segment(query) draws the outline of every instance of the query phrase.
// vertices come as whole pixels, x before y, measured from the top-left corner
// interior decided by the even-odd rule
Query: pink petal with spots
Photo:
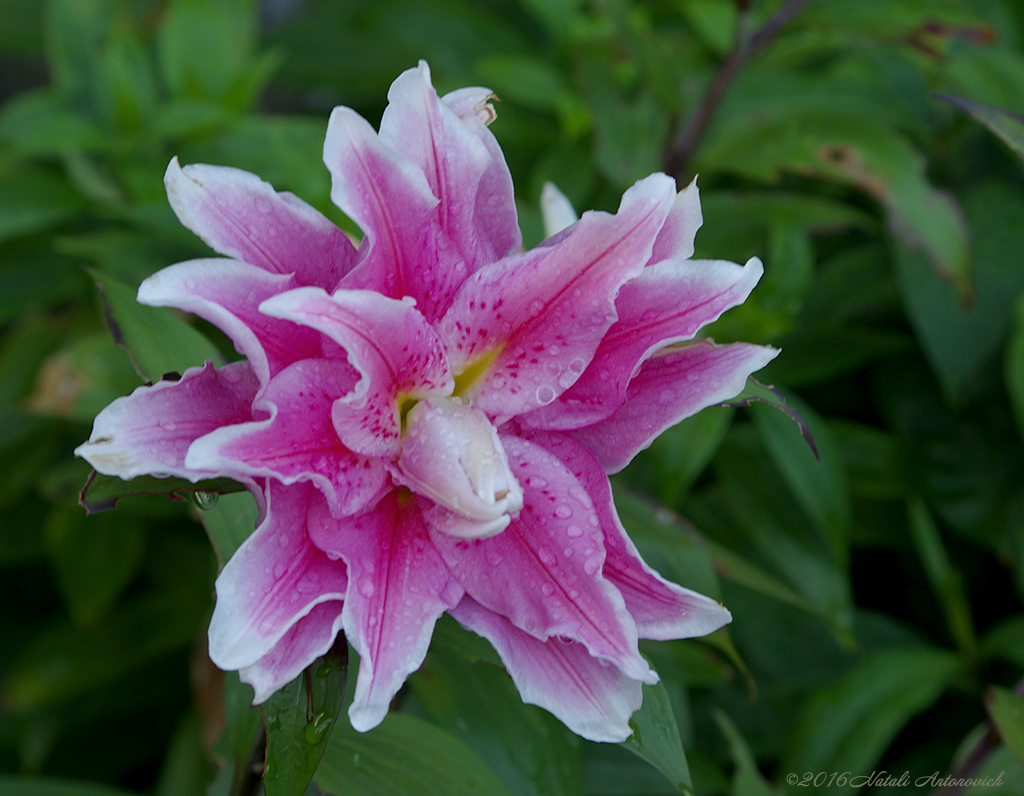
[[[627,386],[641,364],[657,350],[669,344],[692,339],[699,329],[718,318],[725,310],[743,303],[764,272],[760,260],[753,258],[744,266],[725,261],[666,260],[646,268],[634,279],[623,285],[615,304],[619,318],[609,329],[591,363],[578,381],[550,405],[539,409],[520,419],[525,428],[574,429],[592,425],[611,416],[626,400]]]
[[[254,664],[239,670],[240,679],[254,687],[255,695],[252,705],[261,704],[277,690],[290,682],[315,660],[326,653],[331,647],[342,625],[342,601],[332,600],[316,604],[309,613],[295,622],[274,647]]]
[[[400,443],[399,397],[417,398],[450,394],[454,385],[444,349],[435,332],[409,299],[401,301],[387,298],[371,291],[339,290],[331,297],[318,288],[302,288],[274,298],[261,305],[261,310],[271,316],[288,319],[320,331],[345,349],[350,363],[361,376],[349,395],[338,399],[333,406],[333,421],[339,437],[348,448],[366,456],[397,457]]]
[[[209,629],[210,659],[223,670],[234,670],[253,666],[272,650],[292,627],[322,602],[344,599],[348,584],[347,568],[344,562],[331,559],[311,542],[307,527],[311,513],[320,524],[331,519],[323,496],[309,482],[286,486],[272,480],[268,484],[267,517],[235,553],[216,580],[217,601]]]
[[[664,429],[705,408],[732,398],[742,391],[749,375],[763,367],[779,353],[775,348],[742,343],[717,346],[708,338],[664,349],[646,361],[628,386],[626,401],[618,411],[606,420],[570,433],[591,451],[607,472],[614,473],[625,467],[639,451],[645,449]]]
[[[576,734],[595,742],[621,742],[633,733],[628,719],[642,704],[642,683],[627,677],[617,667],[591,655],[584,644],[560,638],[552,638],[542,641],[517,628],[504,617],[484,608],[467,595],[451,613],[464,627],[488,639],[499,654],[524,702],[537,705],[552,713]]]
[[[138,290],[138,302],[152,306],[173,307],[190,312],[214,324],[230,337],[239,353],[246,357],[263,386],[283,368],[295,361],[321,355],[320,337],[315,331],[262,314],[257,308],[265,299],[296,286],[295,277],[272,273],[240,261],[219,259],[201,259],[184,262],[165,268],[143,281]]]
[[[344,446],[336,434],[332,420],[332,404],[351,390],[359,376],[345,360],[302,360],[285,369],[272,380],[254,407],[269,419],[223,427],[196,441],[189,451],[185,461],[192,467],[213,470],[231,475],[274,478],[285,484],[312,481],[326,497],[332,513],[338,517],[364,510],[390,487],[390,479],[381,461],[356,454]]]
[[[98,472],[130,479],[138,475],[177,476],[194,482],[217,475],[216,471],[190,468],[184,464],[188,448],[197,439],[221,427],[249,421],[252,417],[251,406],[258,387],[257,380],[247,362],[239,362],[217,369],[208,360],[204,367],[189,368],[179,381],[161,381],[151,386],[138,387],[131,395],[115,400],[96,417],[90,439],[76,449],[75,453],[88,461]]]
[[[604,575],[622,594],[627,608],[637,625],[639,637],[660,640],[696,637],[709,634],[731,621],[731,615],[719,602],[666,580],[644,562],[618,517],[609,480],[597,461],[580,443],[565,433],[540,432],[530,436],[531,440],[554,454],[567,465],[593,500],[604,534],[606,557],[602,570]]]
[[[501,436],[512,470],[524,489],[524,508],[502,533],[487,539],[460,540],[432,530],[431,537],[452,573],[472,598],[489,610],[505,617],[515,626],[543,642],[558,635],[581,642],[594,655],[616,664],[627,676],[653,683],[658,679],[638,652],[636,628],[619,592],[600,573],[606,556],[599,518],[589,496],[569,470],[550,453],[524,439],[509,435]]]
[[[195,233],[217,252],[278,274],[295,274],[297,284],[319,286],[331,290],[355,263],[356,250],[346,235],[317,210],[290,193],[275,191],[272,186],[255,175],[238,169],[198,164],[180,167],[177,158],[173,158],[166,171],[164,179],[170,203],[182,224]]]
[[[617,215],[589,212],[558,240],[482,268],[466,281],[439,327],[456,374],[472,373],[477,368],[482,369],[460,393],[488,415],[507,418],[550,403],[577,380],[592,358],[604,334],[616,319],[614,300],[622,284],[639,273],[650,256],[652,244],[676,196],[671,178],[654,174],[626,191]]]
[[[446,249],[450,259],[440,268],[440,262],[424,261],[419,278],[423,284],[412,294],[417,300],[420,311],[432,321],[447,309],[456,290],[470,273],[508,253],[518,237],[511,180],[494,185],[495,180],[488,174],[500,150],[487,148],[482,137],[490,135],[474,113],[463,121],[447,104],[439,99],[430,81],[430,69],[422,60],[418,68],[406,71],[392,85],[388,95],[389,102],[381,121],[379,141],[411,159],[424,174],[433,195],[438,198],[435,214],[438,231],[450,244]]]
[[[354,698],[348,714],[354,728],[362,733],[378,725],[386,715],[390,702],[410,674],[422,665],[437,618],[460,601],[464,591],[453,579],[434,548],[414,502],[400,492],[394,492],[382,499],[372,511],[333,523],[326,515],[321,522],[312,522],[314,542],[331,556],[339,555],[349,566],[350,583],[342,614],[346,636],[361,657]]]
[[[703,221],[699,198],[699,194],[695,178],[686,188],[679,192],[668,216],[656,239],[649,264],[653,264],[666,259],[686,260],[693,256],[694,250],[694,238]]]

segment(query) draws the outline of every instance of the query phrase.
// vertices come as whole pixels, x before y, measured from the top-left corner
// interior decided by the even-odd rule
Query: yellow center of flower
[[[466,393],[478,379],[485,375],[491,365],[502,349],[503,345],[498,346],[473,360],[459,373],[454,376],[455,386],[453,396],[460,396]]]

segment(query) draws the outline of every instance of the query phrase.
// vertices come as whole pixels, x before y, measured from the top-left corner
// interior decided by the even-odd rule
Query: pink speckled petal
[[[217,601],[209,629],[210,658],[222,669],[233,670],[252,666],[270,652],[293,626],[322,602],[344,599],[349,582],[345,562],[333,560],[311,542],[307,527],[311,513],[321,525],[331,519],[323,495],[308,482],[287,486],[271,480],[268,484],[267,514],[264,521],[233,555],[216,580]]]
[[[695,637],[709,634],[731,621],[731,615],[721,604],[705,596],[666,580],[644,562],[622,525],[615,509],[610,482],[597,461],[581,444],[565,433],[538,432],[529,439],[555,455],[571,470],[593,501],[603,529],[606,556],[602,571],[604,575],[622,594],[628,610],[636,622],[639,637],[660,640]]]
[[[577,382],[549,406],[542,407],[519,420],[525,428],[574,429],[592,425],[611,416],[624,403],[628,384],[642,363],[656,351],[669,344],[692,339],[699,329],[718,318],[725,310],[744,302],[764,271],[760,260],[753,258],[744,266],[725,261],[666,260],[647,267],[634,279],[624,285],[615,303],[619,318],[609,329],[592,361]]]
[[[330,296],[317,288],[303,288],[275,297],[261,305],[262,311],[275,317],[288,319],[320,331],[345,349],[350,363],[359,372],[360,378],[348,395],[337,400],[332,410],[335,429],[346,447],[365,456],[397,457],[400,443],[399,397],[417,398],[451,393],[453,382],[445,351],[435,332],[409,299],[401,301],[387,298],[371,291],[341,290]]]
[[[664,429],[705,408],[732,398],[742,391],[749,375],[763,367],[779,353],[775,348],[742,343],[717,346],[708,338],[664,349],[646,361],[628,386],[626,401],[618,411],[605,421],[570,432],[592,452],[607,472],[614,473],[625,467],[639,451],[645,449]]]
[[[162,269],[142,282],[138,292],[138,302],[152,306],[173,307],[193,313],[217,326],[232,339],[237,350],[246,357],[263,386],[284,367],[298,360],[317,356],[321,354],[320,336],[314,331],[263,314],[257,309],[263,300],[297,286],[294,276],[275,274],[241,261],[210,258],[184,262]]]
[[[473,599],[540,641],[559,635],[583,643],[592,654],[615,664],[627,676],[653,683],[658,680],[638,651],[636,628],[619,592],[601,574],[606,555],[600,521],[590,497],[569,470],[549,452],[515,435],[501,436],[512,470],[524,489],[524,508],[505,530],[492,538],[463,540],[432,530],[431,537],[452,573]]]
[[[325,514],[322,523],[311,523],[315,543],[330,556],[339,556],[349,564],[350,583],[342,615],[346,636],[361,657],[354,698],[348,714],[354,728],[362,733],[378,725],[386,715],[390,702],[408,676],[422,664],[437,618],[460,601],[464,591],[452,578],[431,542],[414,501],[395,491],[381,500],[373,510],[335,523]]]
[[[617,215],[590,212],[562,236],[524,254],[515,255],[478,271],[465,283],[439,326],[456,374],[473,374],[460,393],[484,412],[504,419],[552,402],[582,374],[616,316],[614,303],[621,284],[637,275],[649,258],[654,238],[661,227],[675,197],[674,184],[666,175],[652,175],[626,191]]]
[[[355,262],[356,250],[346,235],[317,210],[288,192],[276,192],[272,186],[255,175],[235,168],[197,164],[180,167],[177,158],[172,158],[164,179],[170,203],[182,224],[195,233],[217,252],[278,274],[294,274],[297,284],[319,286],[332,291]]]
[[[324,494],[333,514],[338,517],[364,510],[390,487],[390,479],[381,461],[356,454],[344,446],[335,432],[332,420],[332,406],[339,397],[348,394],[359,376],[345,360],[301,360],[288,367],[273,379],[254,406],[266,420],[223,427],[196,441],[189,450],[186,461],[189,466],[237,475],[274,478],[285,484],[311,480]]]
[[[451,613],[464,627],[488,639],[499,654],[524,702],[537,705],[549,711],[575,733],[589,740],[599,742],[621,742],[633,733],[628,719],[642,704],[642,685],[640,681],[627,677],[614,665],[592,656],[584,644],[557,637],[542,641],[517,628],[503,616],[488,610],[467,595]]]
[[[161,381],[151,386],[138,387],[131,395],[115,400],[96,417],[90,439],[77,448],[75,454],[85,459],[99,472],[127,479],[140,475],[175,476],[195,481],[220,475],[216,470],[190,468],[184,464],[188,448],[196,439],[221,427],[246,422],[252,419],[251,406],[258,387],[257,379],[247,363],[238,361],[217,370],[209,360],[204,366],[188,369],[179,381]]]
[[[331,600],[315,605],[309,613],[295,622],[274,647],[255,663],[238,671],[241,680],[251,685],[256,693],[252,704],[261,704],[277,690],[290,682],[314,661],[330,649],[342,625],[342,601]]]

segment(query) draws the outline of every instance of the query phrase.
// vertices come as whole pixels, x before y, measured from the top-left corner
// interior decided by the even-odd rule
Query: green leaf
[[[258,510],[254,497],[246,491],[233,494],[222,495],[215,505],[209,507],[201,513],[201,519],[216,553],[220,569],[227,562],[238,548],[254,531],[258,515]]]
[[[732,791],[733,796],[771,796],[777,792],[761,775],[752,752],[744,739],[728,716],[720,710],[715,710],[714,717],[722,732],[728,740],[731,757],[735,767]]]
[[[263,783],[267,796],[301,796],[315,773],[337,723],[347,680],[348,644],[342,633],[327,653],[313,661],[300,676],[273,694],[262,706],[267,732],[267,757]]]
[[[1019,761],[1024,762],[1024,698],[1014,692],[1004,688],[993,686],[988,689],[985,696],[985,706],[994,724],[998,727],[1000,735],[1003,741],[1013,752]]]
[[[0,791],[6,796],[132,796],[132,792],[93,783],[78,781],[40,777],[24,777],[0,774]]]
[[[1006,349],[1004,364],[1005,380],[1018,430],[1024,436],[1024,292],[1015,301],[1013,315],[1013,325]]]
[[[57,582],[73,620],[80,625],[91,625],[107,613],[134,576],[141,561],[145,534],[139,525],[123,517],[88,517],[76,506],[61,506],[53,508],[47,518],[45,530],[49,555],[57,576]]]
[[[194,483],[182,478],[159,478],[152,476],[139,476],[127,481],[115,476],[101,474],[93,470],[79,494],[79,503],[90,515],[113,509],[121,498],[128,496],[163,496],[179,503],[191,497],[202,510],[210,510],[216,503],[219,495],[244,491],[245,487],[241,484],[226,478],[202,480]]]
[[[949,561],[940,533],[924,501],[913,495],[907,505],[910,532],[930,583],[940,602],[952,637],[960,650],[969,656],[977,655],[978,644],[974,631],[971,608],[961,574]]]
[[[730,133],[719,136],[700,153],[700,171],[728,170],[766,181],[778,180],[783,172],[794,172],[856,186],[885,205],[893,232],[909,247],[922,250],[940,275],[953,281],[962,297],[971,295],[967,234],[958,206],[952,198],[931,186],[926,179],[924,158],[904,137],[872,118],[808,112],[749,119],[747,124],[730,126]]]
[[[927,646],[886,648],[872,654],[848,671],[839,682],[813,696],[802,712],[796,730],[789,740],[789,753],[785,755],[779,770],[784,772],[835,771],[870,772],[899,729],[911,718],[930,706],[961,670],[959,660],[954,654]],[[852,785],[836,789],[837,793],[852,791]]]
[[[102,152],[111,149],[111,138],[89,116],[68,108],[51,89],[26,92],[11,98],[0,110],[0,138],[10,145],[14,153],[24,156],[58,155],[80,150]]]
[[[921,253],[896,245],[895,255],[900,292],[908,314],[929,360],[949,397],[956,402],[962,401],[979,372],[997,352],[1010,329],[1014,299],[1024,291],[1024,270],[1020,266],[1020,253],[1024,248],[1024,198],[1019,190],[1006,184],[989,182],[975,186],[963,199],[963,208],[971,227],[975,300],[966,306],[952,287],[938,279],[928,266]]]
[[[440,638],[436,628],[429,654],[423,668],[409,682],[431,719],[444,730],[474,750],[512,792],[521,796],[540,796],[557,793],[561,796],[582,796],[580,741],[550,714],[534,706],[525,704],[502,667],[485,663],[471,663],[445,638]],[[449,631],[461,630],[453,620],[438,625],[456,625]],[[483,641],[465,630],[461,635]]]
[[[157,382],[164,373],[182,373],[190,367],[202,365],[208,359],[219,365],[223,363],[223,357],[204,336],[167,308],[146,307],[136,302],[136,291],[114,278],[96,270],[89,270],[90,275],[96,280],[108,310],[108,320],[115,340],[128,351],[141,376],[148,381]]]
[[[976,120],[983,124],[996,135],[1020,158],[1024,161],[1024,116],[983,103],[953,96],[939,94],[934,96],[950,103],[972,115]]]
[[[621,744],[660,770],[680,793],[690,794],[694,793],[688,765],[669,697],[663,681],[653,685],[643,684],[643,705],[632,716],[629,723],[634,733]]]
[[[69,188],[66,182],[48,171],[36,168],[26,168],[10,171],[0,175],[0,242],[47,229],[76,214],[86,206],[83,200]]]
[[[379,727],[360,735],[344,721],[335,729],[314,779],[315,784],[328,796],[378,796],[385,793],[389,796],[511,796],[509,792],[489,767],[466,745],[434,726],[412,716],[391,712]]]

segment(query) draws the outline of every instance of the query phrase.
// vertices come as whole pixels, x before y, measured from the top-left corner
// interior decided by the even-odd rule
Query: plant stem
[[[736,42],[734,48],[719,69],[700,102],[671,148],[664,157],[665,172],[680,177],[693,155],[714,113],[742,68],[750,57],[766,47],[789,21],[813,0],[789,0],[759,28],[748,36],[745,31],[747,16],[744,3],[738,3],[741,7],[738,14]]]

